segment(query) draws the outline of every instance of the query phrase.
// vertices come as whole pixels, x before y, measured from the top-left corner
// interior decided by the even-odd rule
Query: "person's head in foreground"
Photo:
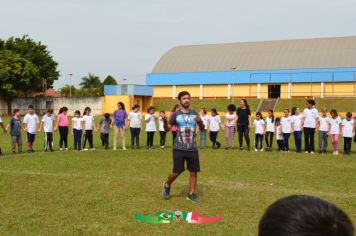
[[[354,228],[348,216],[340,209],[336,205],[316,197],[305,195],[293,195],[279,200],[268,207],[261,219],[259,225],[259,231],[258,236],[354,236]]]
[[[349,122],[352,118],[352,113],[351,112],[347,112],[346,114],[346,118]]]
[[[315,100],[311,99],[308,99],[306,102],[306,106],[309,110],[310,109],[314,108],[316,103],[315,104]]]
[[[180,103],[180,106],[186,109],[188,109],[190,105],[190,93],[187,91],[183,91],[178,94],[178,99]]]

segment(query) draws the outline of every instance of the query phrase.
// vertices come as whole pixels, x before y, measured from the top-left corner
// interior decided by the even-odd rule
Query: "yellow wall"
[[[190,93],[191,97],[194,97],[199,98],[200,94],[200,87],[199,85],[195,85],[191,86],[192,85],[188,85],[184,86],[176,86],[176,95],[180,94],[179,93],[179,92],[184,91],[188,91]]]
[[[154,86],[153,89],[153,96],[159,98],[159,97],[166,98],[172,98],[173,86]]]
[[[330,97],[335,96],[340,97],[344,96],[346,97],[355,96],[355,83],[350,82],[348,83],[343,83],[337,82],[339,83],[324,83],[324,96],[326,97]]]
[[[292,86],[292,97],[306,97],[310,96],[319,97],[321,96],[321,83],[293,83]]]
[[[267,99],[268,97],[268,84],[261,84],[261,88],[260,92],[261,98]]]
[[[228,85],[204,85],[203,90],[203,97],[220,97],[227,98]]]
[[[132,104],[133,106],[133,97],[131,96],[105,96],[103,97],[102,98],[102,112],[105,113],[113,113],[117,108],[117,103],[119,102],[123,102],[127,111],[131,110]]]
[[[256,93],[257,89],[257,85],[256,84],[252,84],[251,86],[248,84],[237,84],[239,85],[234,84],[236,85],[231,85],[232,87],[232,91],[231,96],[238,97],[256,97],[257,95]]]
[[[281,84],[281,96],[279,97],[284,98],[288,98],[288,85],[286,82],[285,84]]]

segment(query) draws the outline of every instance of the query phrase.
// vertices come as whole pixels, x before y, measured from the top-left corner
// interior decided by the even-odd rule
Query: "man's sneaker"
[[[258,150],[257,148],[254,149],[256,153]]]
[[[68,151],[68,148],[65,148],[65,151]]]
[[[200,202],[198,196],[194,193],[190,194],[188,194],[186,199],[191,201],[195,203],[199,203]]]
[[[60,151],[63,151],[62,147],[61,149],[60,147]]]
[[[165,182],[164,184],[163,182],[162,195],[165,200],[169,200],[170,198],[170,187],[167,187]]]

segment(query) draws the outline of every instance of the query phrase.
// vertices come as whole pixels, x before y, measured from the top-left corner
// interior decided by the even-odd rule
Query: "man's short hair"
[[[308,98],[307,103],[313,105],[311,106],[315,106],[315,100],[311,99],[309,99]]]
[[[187,91],[181,91],[178,95],[178,100],[180,101],[183,96],[188,95],[189,95],[190,98],[190,93]]]
[[[34,109],[34,106],[33,105],[29,105],[28,108],[29,109]]]
[[[268,207],[260,221],[259,226],[259,236],[279,236],[296,235],[305,236],[309,235],[318,236],[352,236],[354,233],[354,228],[348,216],[340,209],[336,205],[316,197],[304,195],[293,195],[279,200]]]

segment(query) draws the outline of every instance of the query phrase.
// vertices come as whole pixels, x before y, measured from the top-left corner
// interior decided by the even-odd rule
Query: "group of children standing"
[[[240,148],[241,151],[244,137],[249,151],[250,149],[249,128],[254,128],[255,133],[254,146],[255,151],[272,151],[274,135],[280,152],[289,152],[289,138],[293,134],[296,152],[302,152],[302,135],[304,131],[305,153],[315,153],[314,139],[316,129],[319,135],[319,153],[327,153],[328,139],[330,137],[334,155],[339,155],[339,137],[341,133],[344,139],[344,154],[350,154],[352,138],[355,134],[355,122],[350,111],[346,113],[346,118],[342,120],[335,109],[330,111],[331,118],[327,116],[327,110],[323,108],[321,117],[315,107],[315,100],[307,100],[307,106],[301,115],[300,107],[293,107],[291,112],[285,108],[283,118],[275,117],[272,110],[268,111],[268,116],[264,120],[261,112],[256,112],[256,119],[251,123],[251,113],[246,100],[242,98],[238,110],[234,104],[228,105],[223,123],[215,107],[209,116],[206,108],[201,109],[201,118],[205,126],[205,130],[198,130],[200,137],[200,148],[206,148],[208,133],[214,149],[220,148],[221,144],[218,140],[218,134],[221,127],[225,132],[225,148],[235,148],[235,132],[238,132]],[[13,116],[6,127],[6,129],[0,117],[0,125],[5,133],[10,130],[12,149],[13,153],[22,152],[22,146],[21,129],[27,132],[27,153],[34,153],[33,146],[37,132],[44,131],[45,135],[44,150],[53,152],[53,132],[59,130],[59,151],[68,150],[68,135],[70,128],[74,139],[74,150],[95,150],[93,142],[93,132],[100,130],[100,137],[102,145],[105,149],[109,149],[109,138],[110,128],[114,128],[113,150],[117,150],[117,145],[119,133],[122,141],[122,149],[126,150],[125,134],[127,129],[130,128],[132,148],[138,149],[143,120],[144,119],[147,136],[146,149],[153,149],[154,135],[157,130],[156,121],[158,121],[158,129],[160,136],[160,148],[165,149],[167,133],[164,128],[164,121],[166,117],[165,111],[161,111],[156,115],[153,106],[149,107],[143,119],[138,105],[134,105],[127,115],[123,102],[118,102],[118,109],[113,112],[113,120],[107,112],[97,126],[91,112],[90,106],[85,108],[82,117],[80,111],[76,110],[70,124],[68,116],[68,108],[64,106],[60,109],[56,120],[52,109],[48,109],[41,121],[34,112],[34,108],[31,104],[21,123],[19,109],[14,109]],[[176,137],[177,127],[172,126],[173,142]],[[177,104],[170,113],[174,113],[180,108]],[[89,149],[85,147],[89,143]],[[264,141],[267,146],[264,148]]]

